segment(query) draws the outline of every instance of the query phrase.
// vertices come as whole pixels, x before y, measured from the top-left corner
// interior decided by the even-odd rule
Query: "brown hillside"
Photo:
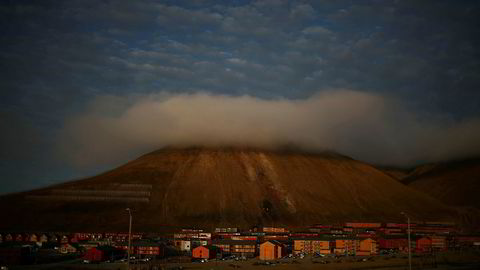
[[[377,167],[378,169],[382,171],[386,174],[399,181],[401,181],[405,178],[409,176],[409,170],[405,169],[396,168],[382,167]]]
[[[480,159],[473,159],[469,160],[432,165],[429,170],[410,176],[405,179],[405,183],[418,190],[425,192],[449,205],[468,207],[474,207],[480,210],[480,197],[478,194],[480,190]]]
[[[290,151],[269,151],[241,148],[189,148],[185,149],[165,149],[145,155],[116,169],[94,177],[34,191],[0,197],[0,211],[6,218],[0,224],[0,229],[83,230],[125,230],[127,219],[126,206],[134,208],[134,222],[136,230],[152,231],[158,230],[164,225],[200,226],[209,227],[218,226],[289,225],[293,226],[348,221],[400,221],[404,219],[399,213],[404,210],[419,220],[450,220],[454,212],[436,200],[400,183],[391,177],[369,165],[334,153],[308,154]]]

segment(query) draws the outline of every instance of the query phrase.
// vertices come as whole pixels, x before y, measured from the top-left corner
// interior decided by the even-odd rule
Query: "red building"
[[[95,247],[90,249],[85,253],[84,258],[84,259],[89,261],[92,262],[97,262],[109,260],[113,260],[121,258],[125,256],[125,252],[116,248],[109,246],[98,246],[100,247]]]
[[[394,250],[408,252],[408,238],[406,237],[386,237],[384,238],[379,238],[378,241],[379,249],[384,250]]]
[[[432,248],[432,239],[429,237],[423,237],[416,239],[416,246],[415,251],[418,253],[427,253],[431,252]]]
[[[212,246],[198,246],[192,250],[192,258],[197,259],[211,259],[216,258],[216,251],[217,251],[216,247]]]
[[[143,242],[135,242],[134,245],[135,250],[135,254],[147,256],[154,256],[163,257],[165,251],[164,246],[158,243],[141,241]]]

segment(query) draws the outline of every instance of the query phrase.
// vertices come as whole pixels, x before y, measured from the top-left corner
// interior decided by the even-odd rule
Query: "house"
[[[44,243],[48,242],[48,236],[46,234],[42,234],[39,238],[39,240],[38,238],[39,242]]]
[[[54,234],[51,234],[49,237],[49,241],[52,242],[58,242],[58,236]]]
[[[87,260],[91,262],[97,262],[109,260],[115,260],[121,258],[125,256],[125,252],[111,246],[100,246],[89,249],[85,254],[83,259]]]
[[[432,239],[429,237],[423,237],[416,239],[416,245],[415,252],[420,253],[427,253],[431,252],[432,248]]]
[[[78,251],[77,247],[76,247],[71,244],[65,243],[67,244],[61,244],[60,249],[59,247],[59,252],[63,254],[77,253],[76,252]]]
[[[78,243],[79,240],[75,234],[71,234],[73,235],[68,236],[68,243]]]
[[[212,245],[218,247],[220,252],[224,255],[236,255],[236,256],[252,258],[256,256],[256,248],[257,242],[250,240],[237,240],[221,239],[213,242]]]
[[[36,234],[32,233],[33,234],[29,235],[28,241],[31,242],[38,242],[38,236]]]
[[[13,238],[12,234],[8,233],[9,234],[6,234],[4,238],[4,242],[14,241],[13,240]]]
[[[66,235],[62,235],[60,238],[60,243],[63,244],[69,243],[69,237]]]
[[[215,246],[198,246],[192,250],[192,258],[195,259],[211,259],[216,258],[217,250],[218,248]]]
[[[177,250],[182,251],[187,251],[187,252],[191,250],[191,241],[189,240],[179,239],[175,239],[174,242],[174,246],[175,246]]]
[[[315,238],[296,238],[298,239],[293,239],[293,252],[294,254],[305,253],[312,254],[316,253],[325,254],[330,254],[331,252],[331,244],[329,239]]]
[[[348,256],[355,255],[357,249],[358,243],[357,239],[349,238],[344,238],[340,239],[336,239],[335,242],[334,253],[337,255],[343,255]]]
[[[378,254],[377,241],[372,238],[366,238],[368,239],[363,239],[359,241],[359,244],[355,255],[358,256],[367,256],[376,255]]]
[[[259,259],[262,260],[273,260],[281,258],[285,256],[286,254],[286,249],[284,245],[277,241],[273,240],[272,241],[268,241],[261,244],[260,246]]]
[[[408,240],[407,236],[386,236],[378,239],[378,246],[380,250],[392,250],[397,251],[408,252]],[[412,244],[411,242],[412,246],[413,248],[413,242]]]
[[[22,234],[16,234],[14,240],[16,242],[23,242],[24,238]]]

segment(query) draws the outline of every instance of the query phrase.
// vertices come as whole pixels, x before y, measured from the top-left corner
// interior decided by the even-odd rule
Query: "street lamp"
[[[129,268],[130,264],[130,259],[131,241],[131,235],[132,221],[132,217],[131,210],[130,208],[126,208],[126,212],[127,210],[129,214],[129,229],[128,242],[127,259],[127,269],[131,269]]]
[[[408,234],[408,252],[409,266],[409,270],[413,269],[412,268],[411,259],[411,242],[410,233],[411,235],[410,226],[410,219],[408,215],[406,213],[402,212],[399,214],[401,214],[407,218]]]

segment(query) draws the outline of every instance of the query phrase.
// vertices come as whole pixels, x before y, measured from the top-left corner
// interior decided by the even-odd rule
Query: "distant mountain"
[[[420,166],[415,169],[406,177],[402,181],[409,186],[432,196],[449,205],[465,207],[474,207],[480,210],[480,159],[469,159],[466,160],[432,164]]]
[[[407,186],[368,164],[331,152],[313,154],[290,150],[276,151],[248,148],[168,148],[147,154],[113,170],[97,176],[28,192],[0,196],[0,212],[2,216],[0,230],[22,230],[26,229],[45,230],[125,230],[128,218],[125,207],[133,208],[135,230],[158,231],[166,225],[198,227],[233,226],[247,227],[257,225],[280,226],[300,226],[318,223],[332,223],[350,221],[378,221],[399,222],[404,220],[399,212],[406,211],[416,220],[447,221],[456,219],[456,211],[422,192]]]

